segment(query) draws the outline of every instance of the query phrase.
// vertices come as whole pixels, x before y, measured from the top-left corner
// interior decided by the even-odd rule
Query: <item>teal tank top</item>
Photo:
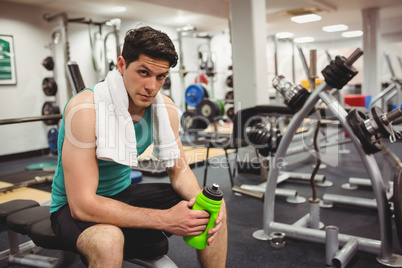
[[[111,161],[106,161],[98,159],[99,179],[97,194],[103,196],[112,196],[120,192],[126,188],[131,184],[130,174],[132,170],[130,167]],[[50,207],[50,213],[56,212],[58,210],[67,203],[67,199],[64,181],[64,175],[62,161],[61,162],[62,149],[65,136],[64,109],[63,111],[63,118],[60,126],[57,146],[58,148],[58,161],[57,166],[52,184],[52,188],[51,197],[52,201]],[[150,105],[146,110],[146,111],[142,119],[138,123],[134,124],[137,146],[137,156],[143,153],[153,141],[152,136],[152,110]],[[90,87],[86,89],[94,90],[94,87]]]

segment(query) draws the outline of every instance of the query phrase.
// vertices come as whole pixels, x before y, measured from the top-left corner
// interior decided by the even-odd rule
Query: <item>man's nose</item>
[[[146,90],[150,93],[156,90],[156,77],[149,77],[147,80],[146,86]]]

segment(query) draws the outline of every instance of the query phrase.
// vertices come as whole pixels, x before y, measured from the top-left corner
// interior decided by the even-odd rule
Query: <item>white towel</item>
[[[137,153],[137,145],[134,125],[128,110],[129,103],[128,94],[125,88],[121,74],[116,70],[109,73],[104,81],[95,85],[94,92],[94,97],[96,112],[96,154],[98,159],[112,161],[132,167],[138,166]],[[152,105],[153,139],[154,143],[153,155],[161,161],[164,167],[170,167],[174,165],[174,159],[178,158],[180,154],[178,147],[170,122],[165,103],[160,92],[154,98]]]

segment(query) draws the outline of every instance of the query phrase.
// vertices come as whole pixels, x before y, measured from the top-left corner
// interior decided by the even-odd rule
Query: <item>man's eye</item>
[[[148,72],[144,70],[141,70],[139,71],[141,75],[147,75],[148,73]]]

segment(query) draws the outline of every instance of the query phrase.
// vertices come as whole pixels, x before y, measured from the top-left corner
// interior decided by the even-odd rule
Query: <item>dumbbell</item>
[[[264,123],[259,122],[246,130],[247,137],[251,143],[251,145],[257,149],[262,156],[267,156],[271,153],[275,153],[279,145],[282,135],[278,128],[267,127]]]

